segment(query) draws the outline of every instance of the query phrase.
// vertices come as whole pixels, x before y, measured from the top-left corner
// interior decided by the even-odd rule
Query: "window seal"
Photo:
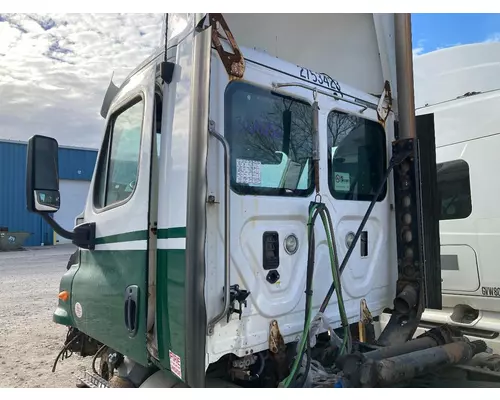
[[[141,90],[139,93],[135,93],[127,99],[110,115],[106,129],[105,139],[103,141],[103,145],[107,142],[107,154],[102,156],[106,156],[105,185],[105,193],[107,193],[109,169],[109,160],[111,148],[110,144],[114,133],[113,131],[114,125],[118,116],[138,103],[143,102],[140,143],[138,164],[137,169],[137,180],[133,190],[126,199],[102,207],[96,206],[96,186],[100,180],[102,172],[100,168],[101,156],[99,159],[97,166],[96,174],[93,186],[92,202],[92,206],[94,213],[99,214],[122,206],[129,202],[134,197],[139,180],[139,174],[142,157],[142,144],[146,106],[146,94]],[[106,203],[106,197],[104,201]]]

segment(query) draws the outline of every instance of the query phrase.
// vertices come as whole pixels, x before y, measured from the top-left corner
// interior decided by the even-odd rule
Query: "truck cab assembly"
[[[475,360],[488,349],[482,341],[470,341],[447,326],[437,327],[412,340],[425,307],[441,309],[441,274],[439,260],[439,206],[436,194],[434,126],[432,114],[416,118],[413,94],[410,17],[405,14],[166,14],[160,49],[131,73],[119,87],[111,81],[100,111],[107,124],[85,208],[72,232],[63,230],[49,215],[59,209],[56,140],[36,134],[28,143],[27,209],[42,215],[58,234],[71,240],[78,248],[61,280],[59,300],[53,321],[68,327],[67,339],[56,362],[73,352],[92,357],[92,369],[81,378],[80,387],[372,387],[408,384],[431,373]],[[390,312],[390,319],[381,334],[375,333],[380,314]],[[477,362],[466,371],[483,376]],[[489,381],[497,362],[489,357]]]

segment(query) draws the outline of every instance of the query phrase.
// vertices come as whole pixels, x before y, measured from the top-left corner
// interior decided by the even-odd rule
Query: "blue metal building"
[[[25,182],[26,168],[26,156],[27,144],[22,142],[6,141],[0,141],[0,227],[7,228],[9,232],[23,231],[31,234],[23,245],[28,246],[53,245],[57,240],[52,229],[40,216],[28,212],[26,208]],[[61,198],[61,210],[54,215],[57,221],[67,229],[72,229],[74,219],[83,209],[86,199],[86,192],[92,176],[98,151],[92,150],[60,147],[59,152],[59,171]],[[78,188],[79,193],[72,193],[73,188]]]

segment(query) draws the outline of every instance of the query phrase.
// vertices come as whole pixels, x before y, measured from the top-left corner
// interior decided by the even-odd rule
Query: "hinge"
[[[392,108],[392,94],[390,84],[388,81],[385,81],[384,88],[383,92],[379,100],[377,107],[377,115],[380,123],[384,125]]]
[[[242,79],[245,71],[245,61],[243,56],[233,35],[221,13],[209,13],[209,20],[212,27],[212,42],[225,68],[230,80],[235,79]],[[225,41],[230,47],[230,51],[225,50],[222,44],[221,39]]]
[[[151,233],[155,235],[157,235],[157,230],[158,232],[157,226],[157,222],[154,222],[154,226],[150,228]]]

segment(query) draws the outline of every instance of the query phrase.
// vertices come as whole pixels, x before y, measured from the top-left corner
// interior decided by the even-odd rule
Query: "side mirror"
[[[58,173],[58,144],[56,140],[45,136],[35,135],[29,139],[27,149],[26,196],[28,211],[36,213],[53,213],[58,211],[60,206],[59,180]]]
[[[28,211],[39,214],[60,236],[71,240],[73,244],[84,249],[95,250],[95,223],[93,222],[78,224],[73,231],[67,231],[56,222],[49,214],[59,211],[60,201],[58,167],[58,144],[56,140],[52,138],[35,134],[28,142],[27,154],[26,191],[27,207]]]

